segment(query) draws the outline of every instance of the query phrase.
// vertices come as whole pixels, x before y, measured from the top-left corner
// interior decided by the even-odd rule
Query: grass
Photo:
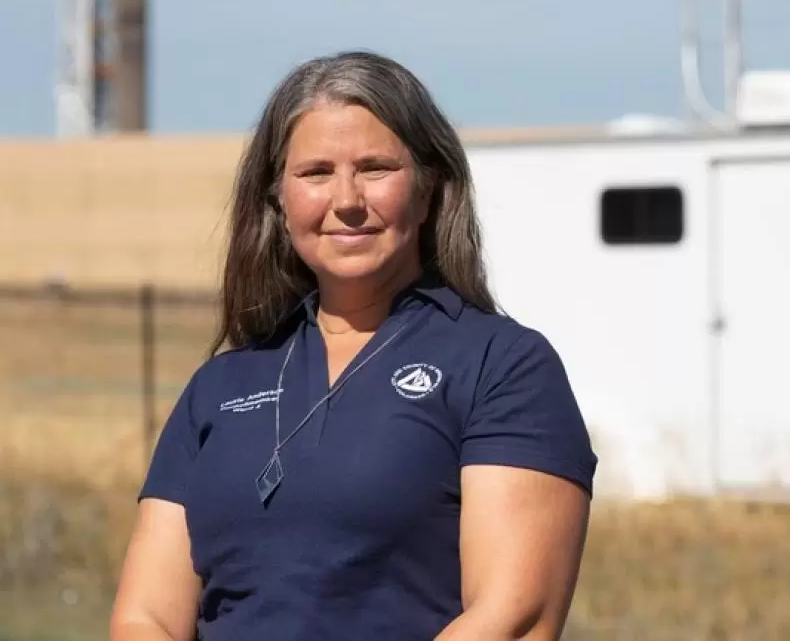
[[[135,507],[135,497],[147,460],[140,401],[139,319],[131,309],[65,306],[54,302],[21,304],[0,301],[0,403],[5,421],[0,436],[0,641],[98,641],[106,638],[106,622]],[[566,636],[569,641],[790,640],[790,507],[723,500],[707,502],[680,498],[663,505],[625,505],[596,500],[584,562]],[[163,420],[188,376],[198,364],[214,322],[211,310],[199,307],[157,311],[159,416]]]
[[[574,610],[573,622],[592,631],[609,625],[616,634],[592,638],[713,640],[756,639],[790,639],[790,611],[787,607],[790,585],[790,539],[786,535],[790,526],[790,510],[785,506],[723,501],[679,500],[662,505],[598,505],[594,515]]]

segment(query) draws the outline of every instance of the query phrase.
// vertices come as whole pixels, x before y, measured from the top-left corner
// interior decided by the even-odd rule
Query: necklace
[[[391,343],[407,327],[408,319],[386,340],[347,374],[335,383],[330,389],[310,410],[297,425],[287,437],[281,439],[280,416],[280,397],[283,392],[283,378],[294,348],[296,340],[296,335],[292,338],[278,375],[277,394],[275,401],[275,445],[271,456],[268,462],[256,479],[256,486],[262,505],[267,506],[274,494],[280,486],[285,476],[285,472],[280,453],[284,446],[304,427],[319,408],[330,399],[347,383],[349,379]]]

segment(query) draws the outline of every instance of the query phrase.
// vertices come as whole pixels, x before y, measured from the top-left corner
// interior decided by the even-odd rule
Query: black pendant
[[[279,454],[275,453],[267,465],[256,480],[256,484],[261,503],[267,508],[272,497],[282,482],[284,475],[283,467],[280,461]]]

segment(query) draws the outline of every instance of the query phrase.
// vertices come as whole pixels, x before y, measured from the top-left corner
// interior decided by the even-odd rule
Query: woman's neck
[[[369,283],[325,283],[319,286],[319,299],[318,322],[322,330],[328,334],[365,333],[374,332],[389,315],[394,297],[403,289],[419,277],[420,269],[402,270],[386,278]]]

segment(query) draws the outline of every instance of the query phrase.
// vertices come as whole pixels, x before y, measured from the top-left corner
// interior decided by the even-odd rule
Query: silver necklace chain
[[[406,328],[408,320],[378,347],[340,380],[335,383],[331,388],[310,410],[287,437],[281,440],[280,417],[280,397],[283,392],[283,380],[286,369],[292,355],[297,337],[292,338],[278,376],[277,389],[277,395],[275,401],[275,445],[270,459],[265,467],[256,479],[256,486],[262,503],[266,505],[282,482],[285,474],[280,455],[282,449],[308,422],[318,409],[335,395],[350,379],[356,373],[385,348]]]

